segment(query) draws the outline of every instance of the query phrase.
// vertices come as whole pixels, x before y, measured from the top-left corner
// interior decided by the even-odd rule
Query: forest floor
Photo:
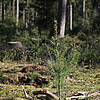
[[[23,63],[25,64],[20,64],[15,62],[5,63],[0,62],[0,100],[27,100],[25,93],[23,90],[23,88],[24,88],[28,95],[34,98],[33,91],[42,90],[46,90],[50,91],[54,94],[58,93],[57,92],[57,90],[55,84],[53,84],[53,79],[50,74],[48,66],[42,66],[35,64],[29,64]],[[66,83],[66,87],[65,85],[66,91],[65,95],[67,95],[67,97],[83,95],[84,92],[86,96],[87,95],[94,93],[98,94],[98,97],[100,97],[100,66],[98,65],[97,67],[93,67],[91,68],[86,66],[82,67],[73,68],[70,75],[68,77],[67,76],[65,81]],[[94,98],[92,99],[88,99],[91,100],[97,100]],[[44,99],[38,99],[41,100],[46,100]],[[39,98],[41,95],[37,97]]]

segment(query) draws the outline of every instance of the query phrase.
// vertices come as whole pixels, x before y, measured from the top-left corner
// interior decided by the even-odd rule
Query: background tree
[[[16,17],[16,25],[18,28],[19,16],[19,0],[17,0],[17,10],[16,14],[17,12]]]
[[[13,17],[15,17],[15,0],[13,0]]]
[[[58,17],[58,31],[60,35],[60,37],[63,37],[65,34],[70,33],[70,34],[71,35],[75,35],[82,31],[87,34],[92,33],[96,30],[97,32],[95,33],[98,33],[99,27],[99,19],[100,15],[99,10],[99,0],[85,0],[86,4],[85,5],[85,16],[84,27],[82,26],[83,22],[83,0],[72,0],[67,2],[67,0],[54,0],[56,1],[50,0],[28,0],[19,0],[19,6],[17,0],[0,0],[1,7],[0,15],[1,13],[0,18],[5,19],[2,25],[0,26],[1,28],[0,30],[5,27],[5,30],[1,31],[0,31],[2,35],[3,38],[8,38],[12,39],[7,35],[7,32],[5,32],[9,29],[6,26],[10,27],[8,23],[10,23],[13,27],[9,33],[12,34],[11,36],[16,39],[16,32],[13,31],[16,30],[15,21],[16,19],[16,24],[18,24],[19,22],[18,29],[19,37],[24,34],[26,34],[25,32],[31,36],[36,36],[33,34],[37,34],[37,36],[42,36],[39,38],[45,39],[43,40],[50,38],[55,35],[54,32],[54,19],[55,21]],[[70,11],[69,7],[70,3],[71,2],[73,10],[71,14],[73,15],[71,19],[70,16]],[[65,23],[67,20],[66,27],[66,33],[64,29],[65,25],[63,22]],[[58,15],[58,12],[62,12],[60,13]],[[15,18],[13,17],[12,19],[12,16],[15,16]],[[74,27],[71,28],[70,25]],[[60,9],[60,6],[61,7],[63,8]],[[70,28],[72,31],[70,32]],[[73,19],[72,21],[69,20]],[[19,11],[17,9],[18,7]],[[24,24],[26,23],[27,25]],[[59,3],[60,2],[62,3]],[[59,7],[58,6],[59,4]],[[64,6],[61,6],[62,5]],[[20,13],[17,13],[18,12]],[[71,25],[70,23],[71,22]],[[27,26],[29,27],[26,27]],[[34,31],[35,30],[37,31]]]
[[[72,3],[70,1],[70,30],[72,30]]]
[[[2,1],[0,1],[0,20],[2,23]]]
[[[83,24],[84,26],[85,14],[85,0],[83,0]]]
[[[66,18],[66,12],[67,0],[59,0],[58,14],[58,29],[60,36],[60,37],[64,37],[65,32],[65,28]]]

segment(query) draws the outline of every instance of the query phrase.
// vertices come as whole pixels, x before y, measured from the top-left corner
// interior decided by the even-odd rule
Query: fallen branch
[[[84,99],[88,97],[94,97],[99,95],[100,97],[100,93],[96,92],[88,95],[83,94],[85,95],[77,96],[67,97],[66,100],[79,99]]]
[[[33,93],[34,95],[43,94],[48,96],[49,97],[53,98],[57,100],[60,99],[55,95],[50,92],[51,91],[45,90],[41,90],[37,91],[33,91]]]
[[[23,88],[25,95],[27,99],[34,99],[32,97],[28,95],[24,88]]]

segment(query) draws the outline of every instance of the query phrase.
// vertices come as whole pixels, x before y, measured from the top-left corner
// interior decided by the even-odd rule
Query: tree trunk
[[[25,8],[23,8],[23,24],[25,24]]]
[[[67,0],[59,0],[58,14],[58,31],[60,35],[60,37],[64,37],[65,30],[66,16],[66,8]]]
[[[0,22],[2,22],[2,1],[0,1]]]
[[[29,19],[30,7],[29,5],[30,1],[31,0],[27,0],[27,3],[26,8],[27,6],[26,15],[26,19],[25,24],[26,22],[26,28],[28,28]]]
[[[25,25],[27,29],[28,27],[28,16],[26,15],[28,15],[26,10],[25,13]]]
[[[13,17],[15,17],[15,0],[13,0]]]
[[[18,27],[19,15],[19,0],[17,0],[17,10],[16,21],[16,27]]]
[[[100,11],[100,1],[98,1],[98,11]]]
[[[85,16],[85,0],[83,0],[83,24],[84,26]]]
[[[72,3],[70,3],[70,30],[72,30]]]
[[[5,4],[6,6],[5,0],[4,3],[4,19],[5,21],[6,9]]]

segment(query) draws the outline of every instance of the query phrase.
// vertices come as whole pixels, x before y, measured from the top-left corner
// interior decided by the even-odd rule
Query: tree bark
[[[13,17],[15,17],[15,0],[13,0]]]
[[[26,16],[25,20],[26,18],[25,25],[26,23],[26,28],[28,28],[29,19],[30,7],[29,5],[30,1],[31,0],[27,0],[27,5],[26,6],[27,8],[26,12]]]
[[[65,32],[65,28],[66,18],[66,10],[67,0],[59,0],[58,13],[58,32],[60,35],[60,37],[64,37]]]
[[[83,24],[84,26],[85,16],[85,0],[83,0]]]
[[[18,27],[19,15],[19,0],[17,0],[17,10],[16,21],[16,27]]]
[[[5,0],[4,3],[4,19],[5,21],[6,9],[5,4],[6,6]]]
[[[2,22],[2,1],[0,1],[0,22]]]
[[[70,30],[72,30],[72,3],[70,3]]]
[[[23,8],[23,24],[25,24],[25,8]]]

